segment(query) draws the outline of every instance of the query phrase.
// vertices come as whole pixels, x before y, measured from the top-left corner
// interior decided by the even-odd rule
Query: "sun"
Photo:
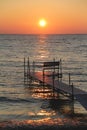
[[[45,27],[47,23],[45,19],[41,19],[39,22],[39,26],[41,27]]]

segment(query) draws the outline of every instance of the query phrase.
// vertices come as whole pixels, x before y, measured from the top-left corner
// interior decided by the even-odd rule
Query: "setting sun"
[[[74,33],[81,34],[87,34],[87,0],[46,0],[14,0],[14,2],[11,0],[0,0],[0,34],[40,34],[40,33],[47,34],[76,34]]]
[[[47,23],[45,19],[41,19],[39,22],[39,24],[41,27],[45,27]]]

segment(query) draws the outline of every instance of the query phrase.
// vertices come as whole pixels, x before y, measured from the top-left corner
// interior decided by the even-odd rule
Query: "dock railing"
[[[30,63],[29,57],[26,59],[24,58],[24,83],[26,83],[25,81],[33,81],[34,78],[36,73],[39,72],[43,74],[41,74],[42,76],[42,82],[44,87],[45,83],[47,85],[45,80],[49,78],[51,79],[52,83],[53,91],[55,86],[54,83],[55,85],[55,80],[59,81],[57,82],[62,82],[63,84],[62,79],[63,76],[64,78],[62,71],[62,62],[61,58],[59,61],[57,61],[54,59],[51,61],[42,62],[38,62],[32,61],[34,62]],[[72,98],[74,94],[73,87],[73,86],[71,82],[71,75],[69,72],[69,78],[68,82],[70,83],[66,84],[72,89],[70,90],[72,93]]]
[[[28,57],[27,60],[24,58],[24,82],[25,84],[26,78],[28,82],[28,79],[34,81],[32,80],[36,80],[40,83],[43,83],[45,86],[45,84],[49,86],[49,85],[54,88],[52,89],[56,91],[54,92],[57,92],[65,95],[66,96],[71,97],[71,98],[74,102],[74,96],[86,109],[87,111],[87,103],[85,99],[87,98],[87,92],[84,91],[80,89],[75,87],[72,82],[71,78],[71,74],[69,72],[68,77],[69,77],[68,79],[68,83],[65,83],[63,77],[64,77],[66,76],[62,76],[66,74],[62,73],[62,63],[61,58],[59,61],[55,61],[55,59],[52,60],[54,61],[49,62],[51,61],[41,62],[35,62],[33,61],[31,65]]]
[[[52,62],[44,62],[43,65],[43,83],[45,83],[45,77],[47,76],[52,77],[53,85],[53,89],[54,87],[54,81],[57,76],[58,80],[61,79],[62,81],[62,74],[63,76],[62,72],[61,61],[62,60],[58,61],[53,60]]]

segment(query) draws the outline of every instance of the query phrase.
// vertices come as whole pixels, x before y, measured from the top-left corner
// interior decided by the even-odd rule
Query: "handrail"
[[[44,62],[43,67],[47,67],[54,66],[59,66],[60,61],[59,63],[59,61],[54,61],[52,62]]]

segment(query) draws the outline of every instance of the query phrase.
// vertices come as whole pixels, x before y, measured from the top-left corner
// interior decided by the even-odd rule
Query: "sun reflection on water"
[[[50,56],[50,49],[49,51],[50,47],[49,50],[47,46],[48,46],[47,39],[47,35],[38,35],[38,39],[37,44],[35,47],[34,54],[35,55],[34,59],[35,61],[35,59],[39,61],[43,61],[47,60]],[[43,46],[43,44],[44,44],[44,45]]]
[[[14,120],[2,122],[0,124],[0,128],[6,128],[10,127],[11,128],[12,127],[17,128],[17,126],[19,126],[23,127],[23,125],[25,129],[25,127],[30,128],[32,127],[33,128],[38,128],[36,127],[41,128],[43,127],[46,126],[44,127],[49,126],[53,126],[51,127],[55,126],[56,128],[60,126],[63,126],[64,129],[67,125],[67,128],[69,126],[70,127],[71,125],[71,128],[75,126],[79,126],[80,124],[86,126],[87,128],[87,123],[86,122],[87,120],[87,118],[84,118],[84,120],[86,120],[86,121],[82,122],[81,123],[81,118],[77,117],[69,118],[65,117],[67,118],[59,118],[61,117],[54,119],[56,118],[46,117],[46,118],[35,120],[29,120],[31,119],[27,120],[21,121]]]

